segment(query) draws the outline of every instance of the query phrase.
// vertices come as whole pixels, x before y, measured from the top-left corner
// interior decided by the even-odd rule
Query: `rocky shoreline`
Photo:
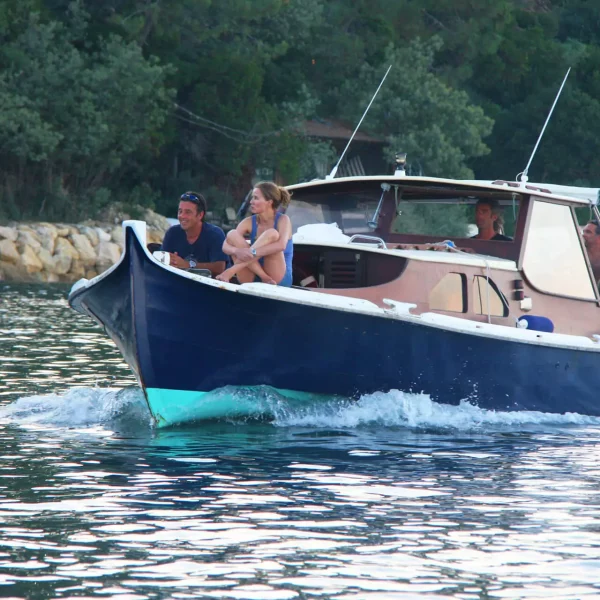
[[[62,224],[42,222],[10,224],[0,227],[0,281],[21,282],[55,282],[72,283],[84,277],[89,279],[103,272],[120,259],[124,244],[123,229],[120,222],[112,223],[93,221],[87,221],[82,224]],[[165,232],[170,226],[166,218],[147,209],[141,219],[147,223],[147,242],[161,242]]]

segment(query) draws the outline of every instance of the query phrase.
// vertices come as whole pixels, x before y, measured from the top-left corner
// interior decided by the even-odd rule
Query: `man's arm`
[[[161,247],[161,250],[169,253],[170,257],[169,264],[177,268],[185,269],[189,268],[189,263],[178,255],[177,246],[178,246],[174,227],[171,227],[165,234]]]
[[[209,269],[214,277],[215,276],[225,271],[226,263],[225,259],[221,261],[217,260],[212,262],[196,262],[194,269]],[[189,261],[180,257],[175,253],[171,253],[170,265],[182,269],[189,269],[191,265]]]
[[[219,275],[225,270],[226,266],[226,261],[218,261],[201,263],[197,263],[195,269],[206,269],[210,270],[213,276]]]
[[[227,255],[224,251],[224,247],[226,243],[226,236],[222,229],[217,227],[214,231],[214,239],[211,239],[208,255],[209,261],[204,263],[198,263],[197,268],[206,268],[210,270],[213,276],[219,275],[225,270],[228,259]]]

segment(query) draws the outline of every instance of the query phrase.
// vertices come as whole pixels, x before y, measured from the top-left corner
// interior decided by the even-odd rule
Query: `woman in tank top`
[[[256,281],[290,287],[292,283],[292,259],[293,255],[292,226],[289,217],[280,211],[286,208],[291,199],[288,191],[272,182],[259,182],[254,188],[250,204],[252,216],[241,221],[235,230],[229,232],[223,245],[223,251],[233,259],[234,265],[216,277],[222,281],[229,281],[235,274],[240,284]],[[250,246],[246,239],[250,239]]]

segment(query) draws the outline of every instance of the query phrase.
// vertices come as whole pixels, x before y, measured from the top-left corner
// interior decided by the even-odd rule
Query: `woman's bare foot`
[[[232,268],[229,269],[227,269],[220,274],[216,276],[216,279],[221,281],[228,282],[229,282],[231,278],[235,275],[235,272],[229,272],[232,271]]]
[[[225,282],[230,282],[231,278],[237,273],[237,268],[236,270],[235,266],[227,269],[220,274],[216,276],[217,280]],[[269,276],[265,274],[265,277],[261,279],[261,282],[266,284],[277,285],[276,281]]]

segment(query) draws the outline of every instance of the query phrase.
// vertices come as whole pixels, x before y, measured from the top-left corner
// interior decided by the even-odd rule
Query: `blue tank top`
[[[286,266],[286,273],[291,275],[292,271],[293,249],[293,241],[291,236],[287,243],[286,247],[284,251],[284,258]],[[252,215],[251,244],[252,245],[256,241],[258,225],[256,215]],[[274,227],[277,231],[278,221],[282,214],[283,213],[277,212],[275,214]],[[262,259],[258,260],[262,263]]]

